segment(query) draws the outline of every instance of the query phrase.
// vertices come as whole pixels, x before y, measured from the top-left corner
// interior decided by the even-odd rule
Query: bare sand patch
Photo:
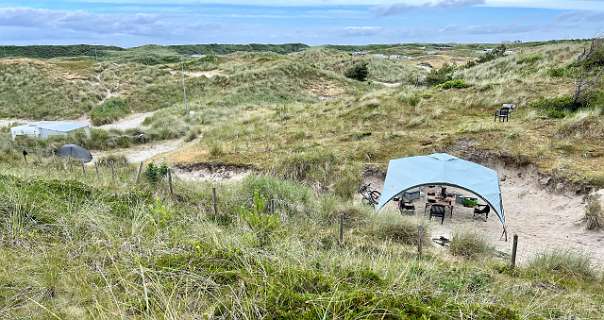
[[[221,181],[240,181],[250,174],[255,171],[251,166],[238,165],[214,163],[196,163],[194,164],[183,164],[175,165],[174,173],[179,178],[186,181],[212,181],[216,182]]]

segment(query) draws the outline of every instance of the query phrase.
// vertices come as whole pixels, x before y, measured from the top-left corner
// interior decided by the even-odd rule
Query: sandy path
[[[98,127],[99,128],[107,130],[112,129],[117,129],[121,130],[132,129],[141,127],[145,119],[152,116],[156,112],[154,111],[152,112],[136,113],[128,116],[110,124],[103,125]]]
[[[183,145],[183,139],[177,139],[175,140],[168,140],[157,143],[135,146],[130,148],[118,149],[106,151],[97,151],[92,153],[95,160],[111,155],[121,155],[125,156],[129,163],[136,163],[149,160],[159,155],[177,150],[177,149]]]
[[[111,129],[118,129],[123,130],[136,128],[141,127],[145,119],[152,116],[156,111],[151,112],[136,113],[128,115],[128,116],[110,124],[103,125],[96,127],[92,125],[90,120],[87,116],[83,116],[77,119],[73,120],[62,120],[64,121],[84,123],[92,127],[108,130]],[[19,119],[0,119],[0,128],[5,127],[11,126],[13,124],[27,124],[44,121],[45,120]]]
[[[496,216],[492,212],[487,222],[479,219],[473,220],[472,215],[473,210],[456,205],[452,219],[447,215],[444,224],[434,220],[428,222],[432,238],[443,236],[450,239],[454,230],[474,230],[482,234],[499,251],[511,254],[511,239],[513,234],[519,235],[518,255],[519,263],[525,262],[539,253],[556,250],[567,250],[588,254],[592,257],[592,261],[604,268],[604,232],[587,231],[580,221],[584,214],[585,203],[582,196],[548,191],[538,184],[536,175],[526,171],[496,168],[500,175],[507,178],[501,182],[501,187],[509,237],[510,241],[506,242],[500,239],[502,227]],[[421,199],[416,202],[417,215],[422,216],[425,200]],[[383,180],[371,177],[370,181],[378,190],[382,190]],[[395,210],[394,204],[389,204],[390,210]],[[448,187],[449,193],[458,191]]]
[[[373,81],[374,83],[379,84],[381,85],[390,88],[394,88],[399,87],[403,84],[400,82],[396,82],[392,83],[386,82],[377,81]]]

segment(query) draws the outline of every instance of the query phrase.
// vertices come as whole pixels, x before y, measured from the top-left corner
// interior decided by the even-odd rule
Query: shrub
[[[366,81],[368,76],[368,63],[366,62],[358,62],[360,63],[356,63],[351,67],[345,71],[345,76],[348,78],[353,79],[359,81]]]
[[[549,98],[542,98],[536,101],[529,103],[530,107],[538,109],[545,111],[547,116],[551,118],[561,118],[565,117],[567,112],[573,112],[582,106],[574,102],[572,97],[568,96],[559,96],[561,97]]]
[[[118,98],[111,98],[106,101],[92,110],[90,115],[92,123],[95,125],[101,125],[110,123],[121,118],[125,115],[129,113],[129,109],[127,105],[125,100]]]
[[[600,196],[595,194],[589,196],[587,200],[587,204],[585,210],[585,216],[586,228],[589,230],[598,230],[604,228],[604,212],[601,203]]]
[[[469,85],[465,83],[466,82],[462,79],[457,79],[453,80],[450,80],[440,84],[437,87],[441,89],[461,89],[469,87]]]
[[[144,174],[147,179],[150,183],[155,184],[158,182],[167,175],[168,171],[168,167],[164,164],[160,165],[156,165],[152,162],[148,164]]]
[[[434,86],[444,83],[448,81],[452,80],[453,73],[457,67],[454,65],[445,64],[439,69],[432,69],[426,77],[425,81],[427,85]]]
[[[528,266],[528,271],[537,274],[544,273],[558,275],[558,276],[579,279],[591,279],[594,277],[594,273],[589,256],[568,251],[564,252],[553,252],[544,253],[539,255],[531,261]]]
[[[483,255],[487,254],[489,252],[490,248],[485,239],[479,234],[475,232],[460,232],[458,231],[453,234],[450,245],[450,251],[452,255],[457,256],[461,256],[467,258],[472,258]]]
[[[567,69],[565,68],[560,67],[560,68],[553,67],[553,68],[548,69],[547,73],[550,77],[555,78],[560,78],[566,76],[567,72]]]

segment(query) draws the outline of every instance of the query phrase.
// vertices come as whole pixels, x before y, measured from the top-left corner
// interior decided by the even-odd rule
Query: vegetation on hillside
[[[471,317],[475,319],[577,318],[599,318],[604,313],[601,276],[585,257],[573,255],[555,256],[546,253],[525,267],[510,270],[503,261],[486,252],[481,260],[453,261],[441,258],[427,246],[421,260],[416,257],[414,225],[395,215],[383,218],[372,215],[363,207],[336,208],[337,199],[330,195],[317,195],[304,185],[263,176],[252,176],[239,183],[218,185],[217,215],[212,209],[212,184],[191,184],[175,181],[175,197],[171,198],[161,173],[134,185],[134,168],[117,167],[115,183],[109,168],[100,167],[100,181],[91,173],[71,172],[59,163],[45,160],[34,167],[0,166],[0,225],[2,229],[0,240],[0,317],[67,318],[189,318],[202,315],[209,318],[315,319],[319,318],[417,318],[446,319]],[[332,219],[334,212],[355,212],[348,215],[343,244],[337,241],[337,219]],[[267,206],[270,199],[276,206]],[[542,297],[535,303],[534,295]]]

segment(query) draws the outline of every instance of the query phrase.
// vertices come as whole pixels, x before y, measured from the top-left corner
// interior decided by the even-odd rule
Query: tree
[[[345,76],[348,78],[360,81],[366,81],[368,76],[368,63],[366,62],[358,62],[360,63],[356,63],[345,72]]]

